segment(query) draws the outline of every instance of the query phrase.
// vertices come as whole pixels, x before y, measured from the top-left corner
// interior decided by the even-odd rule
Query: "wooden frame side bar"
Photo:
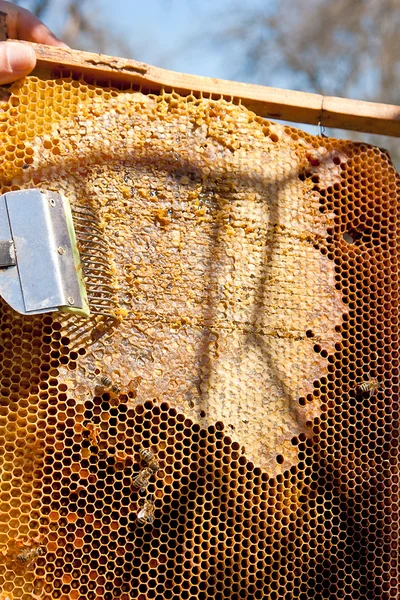
[[[185,95],[193,94],[198,97],[224,98],[243,105],[262,117],[330,127],[391,136],[400,137],[400,107],[398,106],[347,99],[236,82],[174,72],[132,60],[30,43],[38,57],[36,72],[46,70],[52,72],[81,74],[90,80],[115,84],[137,85],[144,91],[156,92],[163,89]]]

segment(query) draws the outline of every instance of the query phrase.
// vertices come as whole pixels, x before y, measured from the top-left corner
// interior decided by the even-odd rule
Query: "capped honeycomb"
[[[13,84],[1,96],[0,192],[37,187],[64,193],[71,203],[92,311],[89,319],[58,314],[23,317],[0,303],[0,599],[230,599],[398,599],[398,431],[398,313],[397,202],[399,177],[385,152],[372,146],[314,136],[263,120],[241,106],[226,100],[103,86],[80,78],[41,74]]]

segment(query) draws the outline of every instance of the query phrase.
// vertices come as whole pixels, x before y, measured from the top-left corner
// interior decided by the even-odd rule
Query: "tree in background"
[[[277,3],[266,3],[267,8],[233,10],[228,17],[230,25],[218,32],[220,40],[227,45],[240,39],[242,54],[242,70],[257,74],[258,79],[268,80],[273,72],[280,69],[288,71],[296,88],[321,93],[393,103],[398,103],[400,99],[400,44],[398,40],[400,25],[400,4],[398,0],[300,0],[281,0]],[[272,4],[276,8],[271,11]]]
[[[218,23],[211,39],[228,54],[234,53],[236,71],[229,76],[255,80],[260,84],[272,85],[278,74],[284,72],[286,81],[290,81],[290,87],[304,91],[399,105],[400,101],[400,0],[294,0],[266,1],[257,8],[250,8],[244,3],[232,8]],[[395,162],[400,163],[400,151],[398,139],[382,136],[368,136],[364,134],[352,134],[352,139],[360,139],[386,147],[391,153]]]

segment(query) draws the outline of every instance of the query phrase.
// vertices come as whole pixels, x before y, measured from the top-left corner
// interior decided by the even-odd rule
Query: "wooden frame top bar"
[[[199,97],[224,98],[243,105],[261,117],[349,130],[400,137],[400,106],[333,97],[224,80],[180,73],[156,67],[132,60],[30,43],[37,55],[37,66],[34,72],[39,73],[44,70],[54,73],[71,73],[81,74],[89,80],[119,85],[123,82],[128,85],[138,85],[145,91],[157,92],[162,89],[185,95],[193,94]]]

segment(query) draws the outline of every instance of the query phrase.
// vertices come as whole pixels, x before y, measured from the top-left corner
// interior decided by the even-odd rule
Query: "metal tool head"
[[[19,190],[0,195],[0,295],[13,309],[22,314],[33,314],[50,312],[59,310],[86,316],[90,314],[69,201],[59,193],[37,189]]]

